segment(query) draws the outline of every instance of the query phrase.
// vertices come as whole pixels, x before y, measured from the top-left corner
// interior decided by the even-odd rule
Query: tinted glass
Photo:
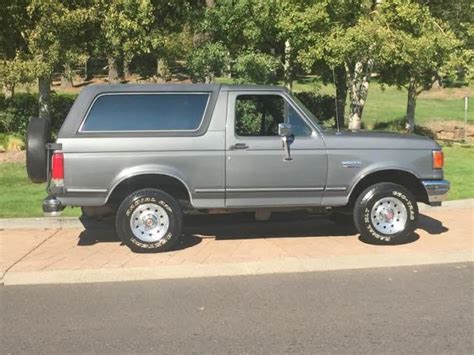
[[[276,95],[239,95],[236,100],[235,131],[238,136],[278,136],[278,123],[288,122],[292,124],[294,136],[305,136],[310,135],[312,131],[303,120],[298,113],[294,110],[292,106],[287,103],[282,96]]]
[[[291,106],[289,106],[288,115],[288,121],[292,126],[292,131],[295,136],[307,136],[311,135],[312,131],[308,126],[303,120],[297,111]]]
[[[100,131],[124,131],[177,130],[194,130],[198,129],[202,121],[209,96],[208,94],[124,94],[120,95],[104,95],[99,97],[93,105],[82,128],[83,132]]]

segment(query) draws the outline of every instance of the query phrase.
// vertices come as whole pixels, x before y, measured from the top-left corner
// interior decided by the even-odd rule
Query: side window
[[[278,123],[288,122],[292,124],[294,136],[307,136],[311,134],[311,130],[296,111],[285,100],[282,96],[276,95],[239,95],[236,100],[235,125],[235,133],[239,136],[278,136]]]
[[[171,131],[180,130],[193,131],[199,128],[203,119],[209,97],[208,93],[188,94],[169,93],[171,94],[110,94],[99,96],[95,101],[81,129],[82,132],[141,131]]]
[[[312,134],[312,130],[304,121],[298,112],[291,106],[289,106],[288,117],[288,122],[292,125],[292,129],[293,133],[296,137],[301,136],[308,136]]]

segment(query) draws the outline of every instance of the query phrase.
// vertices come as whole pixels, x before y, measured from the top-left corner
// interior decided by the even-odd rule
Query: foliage
[[[190,55],[187,62],[191,77],[193,82],[210,82],[212,77],[223,72],[229,61],[227,50],[223,44],[219,42],[214,43],[210,42],[205,42],[200,47],[195,49]]]
[[[396,120],[384,122],[377,122],[373,125],[372,129],[377,130],[395,132],[403,132],[405,129],[405,118],[401,118]],[[436,139],[436,133],[429,129],[429,128],[417,125],[413,133],[420,135],[425,136],[432,139]]]
[[[330,120],[332,125],[336,123],[331,121],[335,119],[335,97],[330,95],[318,94],[311,92],[298,92],[294,94],[304,105],[320,122],[324,122],[329,123]]]
[[[428,8],[414,3],[408,0],[394,0],[382,4],[383,14],[383,20],[388,30],[385,34],[385,41],[390,44],[382,47],[381,52],[384,62],[381,72],[381,77],[385,83],[402,87],[408,87],[413,80],[418,93],[431,87],[434,81],[457,73],[455,68],[466,64],[462,62],[463,54],[462,42],[457,38],[447,24],[440,20],[433,18]]]
[[[115,57],[123,56],[126,62],[130,62],[137,53],[149,51],[150,47],[149,36],[154,19],[153,14],[153,7],[150,0],[140,0],[136,1],[124,0],[116,0],[112,1],[102,0],[97,0],[96,15],[99,22],[100,32],[98,44],[104,54]]]
[[[235,74],[237,78],[237,83],[246,84],[275,84],[277,81],[277,70],[279,66],[279,61],[272,56],[267,54],[256,52],[249,52],[239,56],[236,61],[234,68]]]
[[[29,119],[38,115],[38,94],[19,93],[12,98],[5,99],[4,95],[0,95],[0,132],[5,133],[14,133],[23,136],[25,135]],[[53,94],[51,98],[51,119],[53,134],[56,134],[62,124],[74,101],[75,96],[61,95]]]

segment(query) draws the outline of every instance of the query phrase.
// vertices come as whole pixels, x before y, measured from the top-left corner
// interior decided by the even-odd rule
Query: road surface
[[[424,353],[428,354],[449,353],[473,353],[473,274],[474,268],[472,263],[286,274],[107,283],[0,287],[1,305],[1,353],[140,353],[259,353],[273,354],[278,353]]]

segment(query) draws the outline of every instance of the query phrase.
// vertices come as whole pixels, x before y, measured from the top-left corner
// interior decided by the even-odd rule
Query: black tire
[[[132,193],[121,202],[116,215],[116,229],[119,237],[133,252],[146,253],[161,252],[169,250],[175,246],[181,236],[183,216],[182,211],[177,201],[169,194],[160,190],[151,189],[143,189]],[[137,220],[137,230],[133,231],[131,225],[131,220]],[[146,225],[150,219],[156,229],[148,229],[152,225]]]
[[[406,242],[412,236],[417,225],[418,215],[418,208],[416,200],[411,192],[404,187],[400,185],[392,183],[378,183],[369,187],[361,193],[356,202],[354,208],[354,223],[363,240],[375,244],[390,244]],[[381,232],[387,230],[387,233]]]
[[[28,124],[26,144],[26,163],[27,173],[31,181],[35,183],[42,183],[46,182],[48,177],[47,166],[48,153],[45,145],[50,141],[50,125],[49,120],[40,118],[32,118]]]

